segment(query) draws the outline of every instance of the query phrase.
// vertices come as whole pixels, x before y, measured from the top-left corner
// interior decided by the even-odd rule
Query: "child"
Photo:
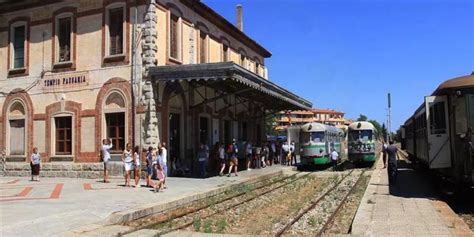
[[[140,171],[141,167],[140,152],[139,154],[140,149],[139,146],[135,146],[134,151],[133,160],[135,161],[133,162],[135,181],[135,188],[139,188],[140,186]]]
[[[150,146],[148,149],[148,151],[146,156],[146,160],[147,178],[147,182],[146,186],[149,187],[153,187],[152,179],[153,173],[153,164],[154,156],[153,148]]]
[[[41,160],[40,155],[38,152],[38,148],[34,147],[33,150],[33,154],[31,155],[30,162],[31,170],[32,174],[31,181],[39,181],[40,163]]]
[[[122,156],[122,160],[124,165],[125,171],[125,187],[130,187],[130,174],[133,167],[132,148],[131,144],[129,143],[127,143],[126,148],[123,152]]]
[[[155,192],[159,192],[159,191],[163,190],[163,185],[165,181],[165,176],[164,171],[162,166],[158,161],[155,165],[155,167],[157,174],[157,178],[158,180],[155,185]]]

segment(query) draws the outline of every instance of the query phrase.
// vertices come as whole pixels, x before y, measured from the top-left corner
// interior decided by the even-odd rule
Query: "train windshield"
[[[324,142],[324,138],[325,136],[324,132],[312,132],[311,134],[311,138],[313,142],[319,143]]]
[[[361,130],[360,133],[360,138],[364,141],[368,141],[372,140],[372,130]]]
[[[372,140],[372,130],[353,130],[348,133],[348,139],[354,141],[359,140],[359,139],[363,141],[368,141]]]
[[[350,132],[349,130],[348,136],[348,140],[353,141],[357,141],[359,138],[359,130],[351,130]]]

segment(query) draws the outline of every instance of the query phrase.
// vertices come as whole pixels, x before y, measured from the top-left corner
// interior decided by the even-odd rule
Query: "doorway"
[[[231,142],[231,131],[232,133],[231,128],[231,122],[228,120],[224,120],[224,140],[225,144],[230,144]]]
[[[199,142],[201,143],[208,144],[209,143],[208,138],[209,140],[209,119],[206,117],[200,117],[199,120]]]
[[[111,153],[113,153],[120,154],[125,148],[125,113],[121,112],[119,113],[108,113],[105,115],[106,121],[106,137],[110,139],[112,143],[113,147],[112,146]]]
[[[168,162],[169,166],[169,168],[171,163],[169,161],[174,161],[172,162],[179,160],[180,150],[181,149],[180,144],[180,114],[176,113],[170,113],[169,120],[169,149]]]

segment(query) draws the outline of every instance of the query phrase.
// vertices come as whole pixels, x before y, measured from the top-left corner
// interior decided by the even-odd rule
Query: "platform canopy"
[[[312,107],[312,103],[279,86],[274,83],[255,74],[232,62],[221,62],[219,63],[213,63],[180,65],[158,66],[150,69],[149,74],[153,81],[170,82],[180,82],[185,81],[197,86],[205,86],[221,92],[219,97],[208,99],[202,103],[208,103],[229,95],[235,95],[248,100],[261,103],[267,109],[276,111],[287,110],[310,110]]]

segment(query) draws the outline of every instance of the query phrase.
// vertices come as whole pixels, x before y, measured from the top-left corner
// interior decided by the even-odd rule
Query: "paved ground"
[[[382,161],[378,163],[377,168],[374,172],[360,205],[352,226],[352,234],[356,236],[474,236],[467,227],[463,221],[459,222],[459,218],[449,208],[445,203],[437,200],[437,196],[425,175],[417,172],[411,168],[411,164],[405,161],[401,161],[399,165],[399,171],[397,184],[390,187],[388,183],[387,171],[383,167]]]
[[[23,177],[0,177],[0,219],[1,227],[0,236],[4,237],[11,236],[49,236],[73,229],[88,228],[106,223],[116,218],[118,213],[123,213],[133,209],[138,209],[144,206],[152,206],[182,199],[192,195],[201,194],[229,185],[252,179],[258,176],[275,174],[281,170],[287,170],[288,167],[275,166],[271,168],[240,172],[238,177],[215,177],[204,179],[178,178],[168,178],[168,189],[161,193],[155,193],[149,188],[129,188],[123,187],[123,179],[113,179],[111,183],[105,184],[97,180],[83,179],[49,178],[42,178],[40,182],[33,182]]]

